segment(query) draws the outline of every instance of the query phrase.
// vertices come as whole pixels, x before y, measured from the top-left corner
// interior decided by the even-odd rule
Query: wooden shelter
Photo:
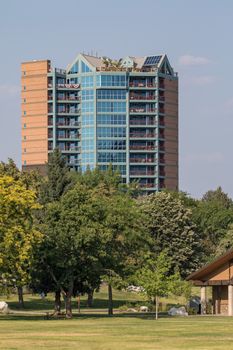
[[[187,280],[192,281],[195,286],[201,286],[201,313],[204,314],[206,313],[206,287],[211,285],[212,289],[213,313],[218,314],[233,316],[233,248],[217,259],[188,276]]]

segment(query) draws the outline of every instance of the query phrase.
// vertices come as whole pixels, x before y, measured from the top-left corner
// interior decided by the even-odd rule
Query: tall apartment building
[[[145,191],[157,191],[163,188],[178,190],[178,77],[172,68],[166,55],[139,57],[127,57],[118,61],[83,54],[79,54],[72,64],[65,69],[52,68],[50,60],[22,62],[22,169],[28,169],[38,168],[43,174],[49,154],[55,148],[59,148],[66,159],[67,163],[71,169],[85,171],[88,167],[93,168],[97,166],[104,171],[110,164],[121,172],[123,181],[128,183],[136,180]]]

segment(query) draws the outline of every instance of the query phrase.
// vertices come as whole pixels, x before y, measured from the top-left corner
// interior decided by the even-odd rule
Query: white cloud
[[[214,83],[216,79],[214,76],[205,75],[203,76],[198,76],[191,79],[192,83],[195,83],[193,84],[201,86],[205,85],[208,85]]]
[[[4,84],[6,85],[0,85],[0,95],[15,95],[19,94],[20,90],[20,86],[16,85],[10,85]]]
[[[181,65],[188,66],[199,65],[203,65],[207,64],[211,62],[210,60],[204,57],[198,56],[186,55],[184,55],[179,57],[179,64]]]

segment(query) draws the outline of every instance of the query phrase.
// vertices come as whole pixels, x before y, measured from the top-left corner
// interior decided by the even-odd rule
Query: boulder
[[[0,313],[8,313],[9,312],[9,308],[7,303],[4,301],[0,301]]]
[[[149,310],[147,306],[141,306],[139,310],[141,311],[139,312],[148,312]]]
[[[176,315],[183,316],[188,316],[188,312],[187,314],[185,307],[181,306],[183,307],[175,308],[177,307],[173,307],[168,311],[168,315],[173,316],[178,316]]]

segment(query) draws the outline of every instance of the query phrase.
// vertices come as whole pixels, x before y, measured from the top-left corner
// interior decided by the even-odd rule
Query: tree
[[[15,180],[11,177],[7,176],[0,176],[0,274],[1,278],[7,280],[11,285],[15,285],[18,290],[19,303],[23,307],[23,298],[22,287],[29,282],[30,278],[29,271],[31,264],[34,246],[38,244],[42,238],[42,234],[33,227],[33,211],[38,208],[38,204],[36,202],[36,195],[34,191],[26,189],[21,180]]]
[[[49,156],[49,160],[47,164],[47,176],[41,186],[40,193],[40,202],[43,204],[49,203],[54,201],[58,201],[64,193],[68,191],[68,189],[72,187],[75,178],[69,170],[69,168],[67,167],[65,159],[62,156],[60,151],[56,148]]]
[[[221,187],[220,186],[215,190],[210,190],[205,193],[202,198],[202,201],[207,202],[214,202],[221,206],[225,208],[228,208],[233,207],[233,202],[231,198],[227,194],[223,192]]]
[[[225,235],[222,239],[221,238],[217,247],[216,246],[216,251],[215,255],[217,256],[221,256],[222,255],[228,250],[233,248],[233,224],[230,224]]]
[[[136,275],[136,279],[139,286],[143,287],[145,293],[149,298],[155,302],[156,310],[156,319],[158,319],[158,312],[159,298],[167,295],[173,291],[174,283],[177,277],[176,275],[170,275],[169,273],[171,266],[171,259],[167,256],[166,252],[161,251],[157,257],[150,256],[145,259],[144,265],[141,269],[137,271]]]
[[[199,266],[200,262],[200,253],[201,249],[200,242],[200,236],[192,219],[192,213],[191,209],[185,207],[181,200],[169,193],[163,192],[158,192],[145,197],[139,198],[138,203],[142,211],[146,216],[146,220],[145,224],[150,233],[152,241],[151,247],[151,251],[157,255],[166,249],[168,255],[171,259],[171,267],[173,270],[177,267],[181,273],[182,277],[188,274]]]

